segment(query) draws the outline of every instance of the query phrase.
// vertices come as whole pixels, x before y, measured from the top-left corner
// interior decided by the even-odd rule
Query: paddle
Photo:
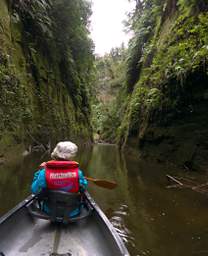
[[[97,179],[89,177],[85,177],[85,179],[94,183],[98,186],[109,189],[113,189],[118,185],[115,182],[101,179]],[[41,167],[45,167],[46,162],[44,162],[39,166]]]
[[[115,182],[101,179],[97,179],[89,177],[85,177],[85,179],[94,183],[98,186],[109,189],[114,189],[117,185]]]

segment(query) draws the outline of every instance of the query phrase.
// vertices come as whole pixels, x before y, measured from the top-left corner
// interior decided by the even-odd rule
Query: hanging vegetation
[[[90,3],[86,0],[59,0],[55,1],[47,0],[7,0],[0,3],[0,82],[0,102],[1,106],[0,115],[1,120],[0,133],[0,144],[5,146],[22,143],[26,145],[31,144],[35,146],[38,142],[45,144],[61,139],[73,138],[80,139],[91,140],[92,132],[90,122],[90,96],[93,65],[93,45],[92,41],[89,37],[89,18],[91,14],[91,8]]]

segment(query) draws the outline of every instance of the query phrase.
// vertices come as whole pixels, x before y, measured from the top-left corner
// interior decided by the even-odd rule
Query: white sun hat
[[[51,155],[52,159],[59,159],[70,160],[74,157],[75,157],[78,150],[78,149],[77,145],[69,141],[65,141],[63,142],[59,142],[54,149]]]

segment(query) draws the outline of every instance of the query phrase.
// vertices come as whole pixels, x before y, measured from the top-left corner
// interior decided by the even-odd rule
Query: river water
[[[96,145],[92,148],[81,151],[77,159],[86,175],[93,177],[114,180],[118,183],[118,187],[113,190],[109,190],[98,187],[90,183],[89,190],[92,195],[108,217],[126,244],[132,256],[203,256],[208,255],[208,197],[188,189],[168,189],[165,174],[180,174],[175,167],[148,160],[140,160],[136,152],[120,154],[116,147],[111,145]],[[0,165],[0,216],[16,205],[20,201],[24,199],[30,192],[30,185],[34,171],[40,162],[48,158],[37,153],[20,160],[14,159],[10,161],[5,165]],[[203,174],[192,173],[191,176],[199,180],[204,178]]]

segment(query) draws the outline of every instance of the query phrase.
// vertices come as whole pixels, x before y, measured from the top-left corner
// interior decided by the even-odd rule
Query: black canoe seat
[[[79,193],[70,193],[62,191],[52,190],[50,191],[46,191],[37,195],[33,203],[28,206],[29,212],[35,217],[43,219],[50,220],[53,222],[62,222],[66,224],[70,222],[74,222],[83,219],[87,217],[91,214],[92,209],[90,205],[88,204],[86,200],[83,199],[83,195]],[[75,210],[75,209],[79,209],[81,213],[77,216],[69,218],[71,212]],[[43,203],[46,205],[49,210],[49,213],[45,213],[42,209]]]

